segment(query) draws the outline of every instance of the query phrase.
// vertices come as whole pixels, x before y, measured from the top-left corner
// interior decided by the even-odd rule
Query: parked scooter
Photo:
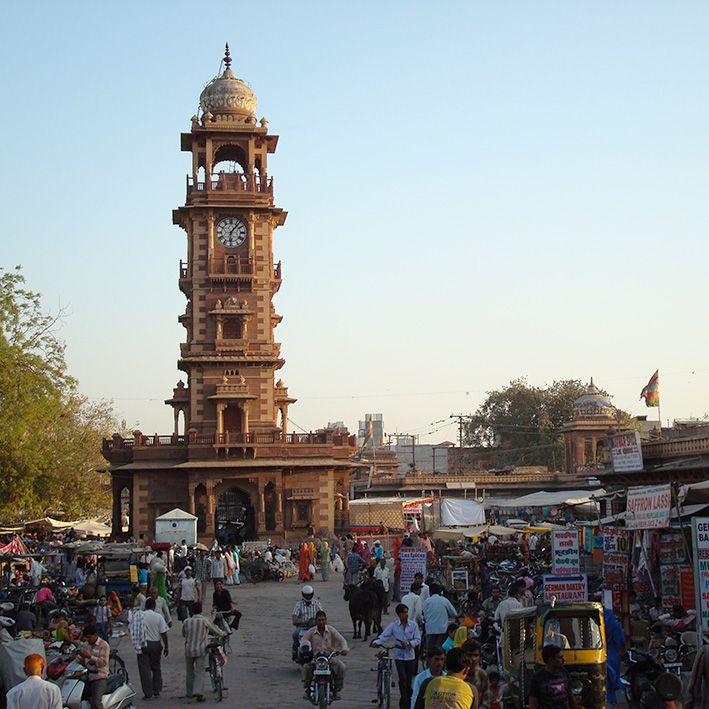
[[[675,709],[677,700],[681,697],[683,689],[682,679],[676,674],[666,671],[664,666],[652,654],[633,650],[627,652],[628,669],[622,681],[625,688],[625,695],[629,706],[634,708],[649,709]]]
[[[64,674],[64,680],[61,686],[62,704],[67,709],[89,709],[90,703],[85,697],[88,672],[80,663],[72,662],[66,668]],[[119,675],[109,675],[106,690],[102,698],[103,709],[135,709],[133,701],[136,695],[130,685]]]

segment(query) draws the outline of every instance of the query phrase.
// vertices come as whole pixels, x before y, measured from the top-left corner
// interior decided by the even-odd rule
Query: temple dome
[[[231,58],[228,44],[227,43],[224,58],[225,70],[221,75],[214,78],[204,89],[200,95],[200,106],[203,112],[215,115],[234,114],[249,116],[255,115],[257,103],[255,94],[245,82],[235,76],[231,68]]]
[[[586,392],[573,403],[574,418],[603,417],[615,417],[615,408],[607,394],[594,385],[592,377],[590,382],[586,389]]]

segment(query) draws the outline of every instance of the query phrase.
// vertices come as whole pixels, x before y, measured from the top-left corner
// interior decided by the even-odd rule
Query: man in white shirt
[[[185,577],[181,580],[178,593],[178,602],[187,609],[187,617],[191,616],[193,604],[201,600],[200,595],[200,587],[195,579],[192,575],[192,570],[190,566],[184,568]]]
[[[423,573],[417,572],[414,576],[414,583],[419,585],[421,588],[421,594],[420,594],[422,605],[430,596],[430,589],[428,585],[424,582],[424,578]]]
[[[172,626],[171,615],[168,605],[164,598],[158,595],[158,589],[152,586],[149,593],[149,597],[155,601],[155,611],[163,616],[169,628]],[[143,602],[143,609],[145,609],[145,605]]]
[[[496,609],[494,619],[499,625],[502,630],[504,621],[508,614],[513,610],[523,608],[521,598],[524,594],[525,586],[525,582],[515,581],[509,588],[508,598],[500,602]]]
[[[146,599],[143,621],[145,634],[146,646],[142,653],[138,656],[139,671],[145,700],[154,697],[159,697],[162,690],[161,655],[168,656],[168,626],[162,614],[155,611],[156,605],[154,598]]]
[[[409,608],[409,619],[417,623],[421,628],[423,625],[423,604],[421,598],[421,586],[415,583],[410,586],[410,591],[402,597],[401,602]]]
[[[62,709],[62,703],[61,692],[58,686],[41,678],[45,665],[45,659],[40,654],[31,654],[24,659],[24,669],[27,679],[9,690],[7,694],[7,709]]]
[[[386,565],[386,559],[382,557],[379,562],[374,571],[374,578],[382,582],[386,596],[384,612],[387,615],[389,611],[389,606],[391,599],[392,584],[390,583],[391,575],[389,570]]]

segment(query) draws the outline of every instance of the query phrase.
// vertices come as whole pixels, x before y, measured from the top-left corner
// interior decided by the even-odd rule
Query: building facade
[[[311,528],[333,531],[346,525],[349,471],[355,440],[345,432],[325,430],[312,434],[288,433],[288,408],[296,401],[276,373],[285,364],[274,332],[282,319],[272,302],[282,283],[281,262],[274,263],[274,231],[285,223],[287,213],[275,205],[273,180],[268,171],[268,156],[275,152],[279,137],[269,133],[266,119],[256,119],[256,98],[252,90],[233,73],[227,45],[223,72],[211,81],[200,95],[200,115],[192,116],[190,132],[181,134],[181,150],[191,153],[191,171],[187,178],[185,204],[173,211],[173,223],[182,228],[187,236],[187,258],[179,264],[179,287],[186,298],[185,312],[177,318],[186,330],[186,341],[180,345],[179,369],[186,374],[187,383],[179,382],[166,404],[173,409],[173,433],[167,436],[146,436],[137,430],[129,440],[116,435],[104,443],[104,454],[111,464],[114,501],[114,534],[119,535],[122,508],[128,508],[129,534],[153,536],[155,517],[177,506],[198,516],[199,539],[231,542],[247,538],[294,539]]]

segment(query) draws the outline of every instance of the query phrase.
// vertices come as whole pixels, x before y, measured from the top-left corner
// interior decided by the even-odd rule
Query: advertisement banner
[[[604,585],[606,590],[615,591],[627,590],[628,580],[628,570],[630,555],[630,537],[629,530],[619,527],[603,527],[603,569]]]
[[[634,487],[628,488],[627,503],[626,528],[631,529],[653,529],[669,527],[670,523],[670,510],[672,502],[670,484],[656,486]]]
[[[427,550],[400,548],[399,553],[399,557],[401,565],[400,587],[402,590],[402,595],[409,592],[411,584],[414,582],[414,575],[418,572],[422,573],[425,580],[427,572]]]
[[[551,602],[554,597],[557,603],[570,602],[584,602],[588,600],[587,574],[579,574],[574,576],[566,576],[544,575],[543,579],[544,587],[544,598],[545,602]]]
[[[709,517],[693,517],[692,522],[692,540],[694,564],[694,574],[698,631],[701,638],[704,633],[709,633]]]
[[[660,536],[659,559],[660,564],[670,564],[683,563],[687,562],[683,536],[681,532],[664,533]]]
[[[610,436],[608,442],[612,465],[614,472],[635,472],[643,470],[643,461],[641,447],[640,436],[638,432],[629,432]]]
[[[579,530],[573,527],[568,529],[552,529],[552,575],[568,575],[579,574],[580,570]]]

